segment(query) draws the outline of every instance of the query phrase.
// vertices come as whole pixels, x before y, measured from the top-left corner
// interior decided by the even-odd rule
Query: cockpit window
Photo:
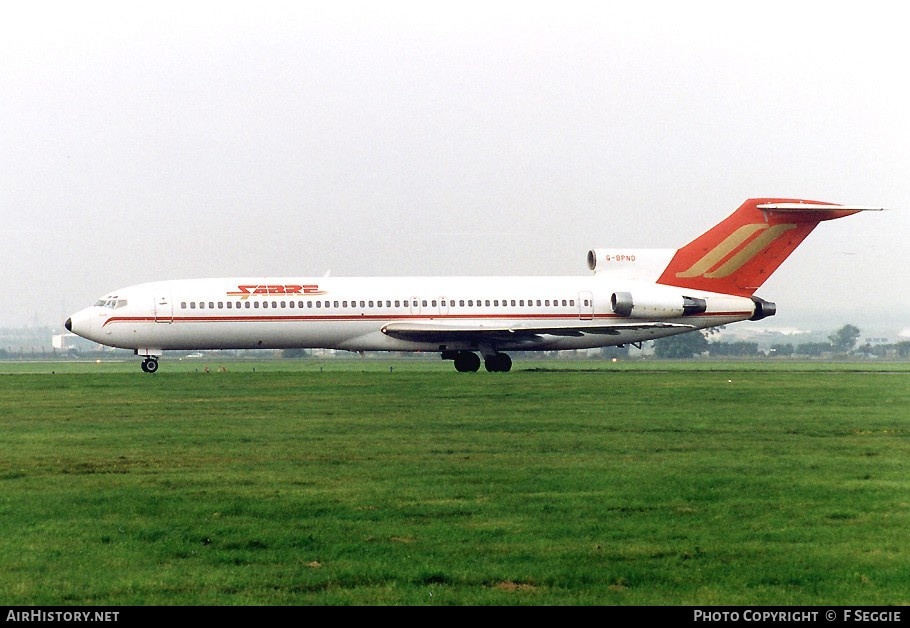
[[[111,309],[118,309],[127,306],[127,299],[99,299],[94,305],[97,307],[105,307]]]

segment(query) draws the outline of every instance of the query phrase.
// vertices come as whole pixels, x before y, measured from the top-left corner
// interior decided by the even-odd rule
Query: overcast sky
[[[234,275],[584,275],[587,249],[610,246],[676,248],[711,227],[749,197],[778,196],[896,208],[822,224],[757,294],[778,304],[777,325],[882,327],[895,334],[910,325],[910,96],[907,75],[910,46],[902,4],[891,2],[468,2],[46,2],[6,3],[0,13],[0,195],[3,289],[0,299],[0,327],[61,325],[66,316],[116,288],[152,280]]]

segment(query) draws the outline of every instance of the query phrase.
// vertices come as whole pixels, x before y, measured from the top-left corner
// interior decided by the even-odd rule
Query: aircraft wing
[[[430,342],[440,342],[458,340],[529,342],[540,341],[544,335],[573,337],[580,337],[586,334],[609,335],[617,335],[626,330],[657,329],[677,328],[682,329],[696,329],[691,325],[674,323],[658,322],[573,324],[551,325],[524,325],[520,324],[504,325],[486,322],[469,321],[397,322],[386,324],[381,330],[385,335],[404,340]]]

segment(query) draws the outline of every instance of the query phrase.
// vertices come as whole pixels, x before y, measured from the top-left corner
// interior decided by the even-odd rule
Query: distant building
[[[862,344],[872,346],[879,346],[883,345],[892,344],[893,340],[889,338],[885,337],[868,337],[870,338],[865,338]]]
[[[65,351],[77,349],[76,348],[74,339],[78,337],[74,334],[69,333],[67,334],[56,334],[52,336],[52,348]]]
[[[74,352],[85,351],[93,351],[99,348],[98,344],[87,340],[71,333],[65,333],[61,334],[52,334],[52,348],[57,351],[63,352],[76,351]]]

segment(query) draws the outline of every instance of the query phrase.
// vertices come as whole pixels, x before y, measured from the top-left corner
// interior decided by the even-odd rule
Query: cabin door
[[[579,316],[580,320],[593,320],[593,296],[591,292],[579,292],[578,297]]]
[[[154,302],[154,317],[156,323],[173,323],[173,305],[170,296],[156,296]]]

